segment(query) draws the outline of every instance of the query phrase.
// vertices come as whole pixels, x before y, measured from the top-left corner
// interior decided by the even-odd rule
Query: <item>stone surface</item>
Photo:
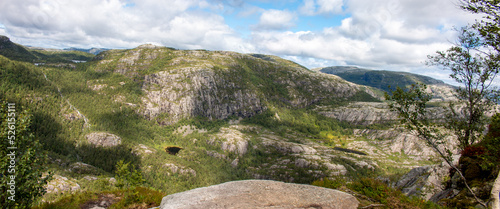
[[[357,137],[364,137],[370,140],[370,143],[365,143],[358,142],[349,144],[347,148],[364,151],[370,156],[375,156],[377,155],[371,147],[374,146],[369,144],[374,144],[383,151],[390,153],[397,153],[404,154],[416,161],[428,160],[438,156],[434,149],[427,145],[425,141],[421,139],[414,134],[408,132],[402,129],[392,128],[385,130],[361,129],[355,129],[353,134]],[[448,137],[445,144],[439,145],[441,150],[448,149],[454,153],[458,153],[457,144],[459,143],[453,137],[449,136]]]
[[[97,172],[97,168],[94,167],[94,166],[84,163],[80,162],[76,162],[70,165],[69,166],[69,171],[72,172],[82,174],[93,174]]]
[[[247,153],[248,149],[248,143],[249,139],[243,134],[238,130],[234,127],[236,126],[234,125],[228,128],[224,127],[220,129],[220,133],[216,136],[224,140],[226,140],[222,142],[221,147],[222,150],[231,152],[236,153],[242,156]]]
[[[164,166],[170,169],[171,173],[168,173],[168,175],[175,174],[185,175],[189,175],[196,176],[196,171],[190,168],[186,168],[186,167],[173,164],[169,163],[164,164]]]
[[[62,176],[55,174],[57,175],[54,175],[52,180],[45,186],[47,191],[47,193],[60,193],[73,192],[79,190],[80,190],[80,185],[73,179],[69,179],[66,177]]]
[[[137,154],[135,155],[139,155],[143,157],[145,156],[156,152],[154,149],[150,148],[145,145],[141,144],[138,145],[133,149],[132,153]]]
[[[426,200],[432,200],[436,202],[445,197],[449,197],[449,195],[456,195],[456,192],[452,190],[447,191],[443,191],[445,188],[442,182],[449,174],[449,170],[451,167],[445,162],[441,162],[443,163],[430,166],[425,166],[414,168],[410,172],[403,176],[400,180],[393,184],[394,187],[402,190],[403,193],[409,196],[418,196]],[[454,162],[458,161],[458,156],[454,156]]]
[[[247,180],[243,181],[234,181],[208,187],[194,189],[189,191],[169,195],[163,198],[159,209],[219,209],[223,208],[232,209],[244,209],[248,208],[259,209],[271,208],[276,209],[312,208],[335,209],[354,209],[358,207],[359,202],[354,196],[340,191],[308,185],[293,184],[266,180]]]
[[[94,132],[89,134],[88,134],[85,136],[89,143],[97,146],[106,147],[112,147],[117,146],[121,144],[121,139],[119,136],[112,134],[104,132]]]
[[[376,123],[380,123],[393,122],[397,120],[397,115],[395,112],[391,112],[388,107],[386,103],[372,102],[356,102],[346,106],[337,108],[330,110],[324,111],[320,111],[319,113],[328,117],[335,118],[341,121],[346,121],[353,124],[364,125],[368,125]]]

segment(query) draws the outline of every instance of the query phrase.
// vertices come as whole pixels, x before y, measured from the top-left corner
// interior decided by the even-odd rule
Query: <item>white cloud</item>
[[[318,12],[320,14],[327,14],[332,13],[337,14],[342,12],[343,0],[318,0],[317,4],[319,5]]]
[[[480,17],[458,9],[457,0],[369,0],[305,0],[297,5],[297,12],[290,7],[286,9],[277,7],[285,3],[264,3],[276,7],[263,9],[253,2],[240,0],[169,0],[165,1],[147,0],[97,0],[77,1],[55,0],[1,0],[0,5],[0,33],[8,36],[14,41],[28,45],[48,47],[88,47],[131,48],[147,42],[159,43],[167,46],[184,49],[202,48],[212,50],[226,50],[280,55],[310,67],[317,67],[321,65],[356,65],[362,67],[381,69],[403,69],[409,71],[422,68],[427,55],[448,48],[456,36],[452,26],[459,27],[473,22]],[[301,24],[301,17],[308,16],[306,21],[314,22],[317,15],[323,19],[333,17],[338,18],[337,13],[346,16],[338,26],[311,31],[291,31],[296,24]],[[248,28],[252,32],[241,34],[225,22],[237,22],[237,19],[229,21],[224,16],[229,13],[234,17],[242,19]]]
[[[306,65],[315,66],[323,60],[332,60],[336,63],[379,69],[405,69],[409,71],[425,67],[424,63],[428,54],[433,54],[438,50],[444,50],[450,47],[450,41],[455,39],[456,33],[452,30],[452,26],[461,26],[472,22],[478,17],[461,10],[451,1],[441,1],[437,2],[429,0],[418,1],[404,0],[374,0],[370,1],[358,0],[350,0],[344,5],[345,11],[350,15],[342,21],[340,26],[327,28],[321,31],[271,32],[254,31],[251,39],[260,51],[273,54],[286,55],[293,57],[303,57],[302,62]],[[306,0],[299,10],[301,14],[310,15],[317,15],[320,10],[318,6],[320,1]],[[323,6],[330,11],[335,11],[334,7]],[[308,60],[312,58],[317,60]]]
[[[299,8],[299,10],[301,14],[310,15],[315,15],[316,11],[316,5],[315,0],[304,0],[304,4]]]
[[[7,0],[0,3],[0,22],[5,25],[7,35],[12,36],[22,43],[27,43],[49,47],[66,47],[70,46],[87,47],[98,47],[129,48],[148,42],[162,43],[168,46],[179,48],[205,48],[215,50],[227,50],[250,51],[252,47],[247,44],[238,34],[225,23],[223,17],[214,13],[207,12],[202,9],[221,9],[217,4],[210,8],[205,0],[182,0],[160,1],[149,0],[139,1],[125,1],[115,0],[103,1],[99,0],[77,1],[66,1],[60,0],[44,1],[29,0],[25,1]]]
[[[339,14],[343,12],[343,0],[305,0],[303,4],[299,9],[299,12],[302,14],[311,16],[318,15],[324,15]]]
[[[259,30],[282,30],[287,29],[294,26],[294,21],[297,19],[294,13],[291,12],[286,10],[277,10],[271,9],[263,12],[261,16],[258,24],[254,26],[254,29]]]

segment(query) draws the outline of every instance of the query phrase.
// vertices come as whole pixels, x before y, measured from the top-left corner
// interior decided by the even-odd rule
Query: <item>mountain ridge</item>
[[[454,100],[453,91],[455,87],[444,82],[427,76],[412,73],[397,71],[377,70],[373,70],[352,66],[333,66],[331,67],[315,68],[314,71],[338,76],[345,80],[361,85],[369,86],[380,90],[384,92],[390,93],[398,87],[402,88],[406,88],[413,84],[419,83],[427,85],[427,92],[433,94],[433,101],[447,101]]]
[[[142,80],[141,88],[145,95],[142,102],[146,104],[142,111],[145,116],[151,119],[160,117],[173,119],[166,121],[167,125],[179,120],[185,115],[199,115],[211,118],[223,119],[229,116],[247,117],[266,110],[269,102],[272,101],[296,107],[306,107],[314,103],[335,98],[352,97],[357,92],[361,92],[358,86],[344,81],[335,77],[315,73],[293,62],[269,55],[243,54],[234,52],[195,50],[176,50],[164,47],[140,46],[134,49],[124,50],[112,50],[101,53],[90,63],[97,72],[105,72],[109,71]],[[326,98],[326,94],[335,95]]]

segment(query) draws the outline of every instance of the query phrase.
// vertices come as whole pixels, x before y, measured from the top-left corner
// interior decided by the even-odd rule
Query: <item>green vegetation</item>
[[[0,55],[8,58],[12,60],[28,62],[37,63],[71,63],[72,60],[87,61],[91,60],[95,55],[79,51],[71,51],[53,50],[33,49],[29,49],[21,45],[11,42],[8,37],[0,36]]]
[[[0,138],[2,139],[0,143],[0,152],[1,156],[0,161],[0,175],[4,178],[0,184],[0,191],[3,195],[0,199],[0,204],[5,208],[28,208],[40,197],[46,193],[43,187],[51,178],[51,174],[46,172],[45,167],[47,163],[47,159],[46,154],[38,140],[35,139],[30,129],[31,120],[30,115],[28,110],[23,110],[23,107],[14,101],[6,102],[1,97],[0,116]]]
[[[329,67],[319,70],[324,73],[333,74],[338,76],[348,81],[358,84],[373,87],[381,90],[385,92],[391,92],[394,88],[399,87],[403,88],[417,83],[422,83],[427,85],[434,84],[444,84],[443,82],[429,77],[410,73],[403,72],[387,71],[383,71],[363,69],[354,67],[347,67],[338,66],[334,67]]]
[[[73,194],[66,195],[56,202],[39,204],[41,205],[32,208],[37,209],[72,209],[89,208],[95,206],[97,206],[104,201],[108,203],[110,209],[143,208],[149,208],[157,206],[161,203],[161,200],[166,194],[159,191],[143,187],[136,187],[133,189],[123,189],[108,191],[93,192],[89,191]]]
[[[490,198],[490,190],[480,188],[489,188],[488,185],[496,179],[500,170],[500,114],[497,113],[496,115],[492,117],[492,121],[489,127],[488,132],[481,142],[468,146],[462,151],[460,160],[459,161],[460,169],[469,184],[473,188],[475,188],[476,194],[480,199],[487,200]],[[460,192],[456,197],[449,199],[443,199],[442,202],[448,206],[453,208],[462,208],[473,207],[478,203],[473,199],[469,198],[468,190],[464,184],[458,183]],[[451,177],[446,183],[447,186],[453,184]],[[453,177],[454,173],[449,175]]]
[[[347,182],[341,178],[332,180],[327,178],[313,182],[312,185],[335,189],[336,189],[350,193],[354,192],[361,204],[360,207],[365,207],[369,208],[373,207],[380,208],[387,208],[394,209],[392,208],[410,209],[419,208],[423,209],[442,208],[434,203],[413,197],[409,197],[405,195],[400,191],[389,186],[379,180],[372,178],[362,177],[351,182]]]
[[[463,181],[464,185],[472,195],[476,202],[487,208],[486,204],[482,201],[470,187],[466,173],[452,163],[452,152],[446,149],[442,149],[438,145],[454,143],[446,140],[448,133],[444,131],[452,132],[455,139],[458,144],[457,148],[461,151],[467,153],[476,153],[473,155],[483,155],[484,151],[479,147],[470,147],[483,138],[483,131],[489,119],[485,113],[494,111],[500,97],[500,92],[491,85],[494,79],[499,72],[498,59],[499,55],[496,46],[490,46],[488,42],[484,40],[484,31],[469,27],[465,27],[460,29],[457,43],[446,51],[439,51],[433,56],[428,56],[430,65],[435,65],[451,71],[450,77],[462,85],[455,90],[456,102],[450,101],[448,107],[444,108],[445,114],[444,121],[436,121],[431,119],[427,108],[427,102],[431,100],[431,95],[425,92],[426,86],[422,84],[414,84],[408,89],[397,88],[391,95],[386,94],[386,99],[395,102],[389,107],[398,113],[402,123],[408,130],[416,132],[419,138],[426,141],[453,169]]]
[[[134,187],[140,185],[144,182],[144,180],[140,171],[135,168],[131,167],[129,167],[131,163],[126,163],[125,164],[123,160],[120,160],[116,165],[116,170],[115,172],[117,176],[116,175],[117,184],[116,182],[117,187],[121,188],[126,187]]]

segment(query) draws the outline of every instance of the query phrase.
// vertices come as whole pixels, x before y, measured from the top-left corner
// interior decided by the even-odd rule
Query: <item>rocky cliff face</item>
[[[312,72],[292,62],[277,57],[262,55],[250,55],[231,52],[214,52],[198,50],[192,51],[175,50],[151,45],[144,45],[135,49],[127,50],[111,50],[97,56],[96,71],[111,71],[131,77],[139,81],[144,94],[140,111],[147,119],[159,121],[163,124],[172,124],[185,117],[201,116],[213,119],[224,119],[231,116],[244,117],[249,117],[262,112],[266,110],[269,103],[273,102],[298,107],[305,107],[323,100],[331,100],[337,98],[346,98],[352,96],[361,91],[357,85],[345,81],[335,76]]]
[[[397,113],[390,111],[386,103],[372,102],[355,102],[357,103],[352,103],[346,106],[339,107],[334,109],[318,108],[318,112],[323,115],[329,117],[348,122],[352,124],[361,125],[368,125],[378,123],[388,123],[397,121],[398,119]]]
[[[156,118],[160,115],[164,117],[167,124],[175,122],[184,117],[197,116],[202,116],[215,119],[224,119],[230,116],[247,117],[252,116],[265,110],[265,106],[260,96],[256,92],[242,87],[240,83],[231,82],[222,78],[211,69],[199,67],[189,67],[185,68],[174,69],[170,71],[164,71],[145,76],[143,90],[146,96],[143,99],[143,113],[147,118],[152,119]]]

